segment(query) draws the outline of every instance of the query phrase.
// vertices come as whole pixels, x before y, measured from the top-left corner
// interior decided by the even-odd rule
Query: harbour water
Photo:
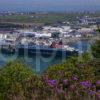
[[[23,62],[36,71],[36,72],[41,73],[45,71],[49,66],[55,65],[61,63],[63,63],[66,59],[66,57],[65,56],[59,57],[43,57],[39,55],[35,56],[26,56],[28,55],[23,56],[11,55],[4,54],[6,55],[2,54],[0,54],[0,65],[1,67],[7,64],[7,62],[12,61],[17,59]],[[84,52],[89,50],[90,46],[89,45],[89,41],[84,40],[86,41],[82,41],[71,44],[70,46],[74,47],[80,51],[83,51]]]

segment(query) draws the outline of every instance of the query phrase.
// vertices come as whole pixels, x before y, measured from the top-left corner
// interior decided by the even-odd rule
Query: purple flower
[[[92,84],[88,81],[84,81],[80,83],[83,87],[87,87],[87,88],[91,87]]]
[[[100,80],[99,80],[95,83],[98,85],[100,85]]]
[[[100,90],[96,91],[100,93]]]
[[[63,84],[66,85],[68,85],[69,82],[68,79],[64,79],[66,80],[63,80]]]
[[[55,92],[59,95],[63,93],[64,92],[62,88],[60,88],[56,87],[55,90]]]
[[[73,79],[73,80],[77,81],[78,79],[78,78],[74,76]]]
[[[97,91],[97,96],[98,100],[100,100],[100,90]]]
[[[58,81],[57,83],[57,80],[49,80],[47,81],[48,85],[52,86],[50,85],[54,86],[57,85]]]
[[[94,91],[90,90],[89,93],[91,95],[95,95],[97,93]]]
[[[56,92],[59,96],[63,91],[64,90],[56,88]]]

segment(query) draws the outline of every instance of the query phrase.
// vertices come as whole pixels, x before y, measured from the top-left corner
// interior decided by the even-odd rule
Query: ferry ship
[[[58,57],[62,56],[66,56],[77,55],[78,54],[78,50],[74,49],[75,48],[70,47],[67,45],[62,45],[61,43],[57,44],[58,43],[53,43],[49,46],[45,45],[29,44],[25,45],[27,44],[19,44],[14,47],[15,46],[10,46],[10,45],[6,48],[1,48],[1,52],[3,53],[10,54],[25,55],[32,55],[32,56],[36,55],[51,56],[60,56]]]

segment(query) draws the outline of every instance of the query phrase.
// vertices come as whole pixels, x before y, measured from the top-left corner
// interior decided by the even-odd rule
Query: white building
[[[7,34],[0,34],[0,40],[3,40],[7,38]]]
[[[82,28],[77,31],[80,33],[89,33],[93,32],[93,29],[91,28]]]
[[[52,36],[51,33],[38,33],[34,35],[36,36],[34,37],[41,37],[50,38]]]

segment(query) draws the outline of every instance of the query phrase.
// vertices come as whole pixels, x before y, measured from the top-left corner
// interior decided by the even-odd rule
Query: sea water
[[[43,57],[39,55],[33,56],[35,55],[31,56],[26,56],[28,55],[21,56],[15,55],[1,54],[0,52],[0,68],[6,65],[9,61],[13,61],[17,59],[18,60],[24,63],[28,66],[35,70],[37,73],[41,73],[45,71],[48,67],[58,64],[62,63],[67,59],[66,56],[58,57],[52,56],[54,57]],[[86,41],[81,41],[71,44],[70,46],[75,48],[80,51],[85,52],[87,52],[90,48],[90,46],[89,41],[88,41],[84,40]]]

